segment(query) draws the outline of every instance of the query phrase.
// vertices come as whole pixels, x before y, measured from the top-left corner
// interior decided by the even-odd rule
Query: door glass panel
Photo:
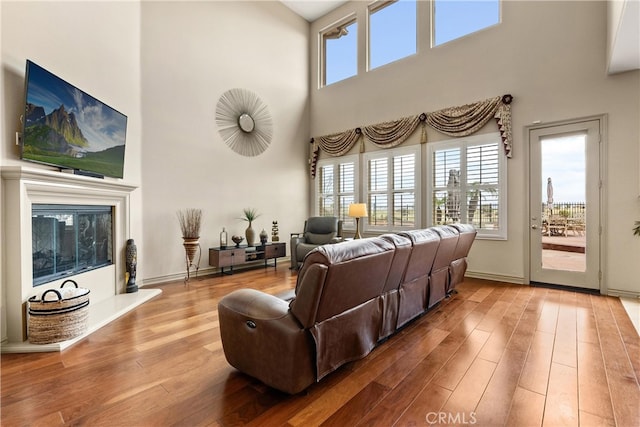
[[[582,272],[586,271],[586,174],[586,133],[551,137],[541,139],[541,201],[542,265],[542,269],[550,269]]]

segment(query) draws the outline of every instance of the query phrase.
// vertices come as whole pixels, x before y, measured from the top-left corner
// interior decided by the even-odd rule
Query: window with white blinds
[[[357,180],[358,160],[357,156],[346,156],[344,157],[322,160],[318,162],[316,183],[317,181],[316,194],[316,211],[319,216],[336,216],[343,221],[343,225],[355,227],[355,219],[348,217],[348,209],[350,204],[355,203],[358,185]]]
[[[365,191],[369,216],[364,226],[365,230],[378,231],[390,231],[413,228],[417,228],[419,220],[419,171],[417,167],[420,153],[420,146],[413,146],[406,149],[386,150],[365,154]]]
[[[430,171],[427,188],[427,225],[447,224],[460,222],[473,224],[478,230],[478,237],[500,239],[506,239],[507,234],[506,219],[506,159],[501,150],[501,141],[499,133],[481,135],[427,144],[427,165],[426,170]]]

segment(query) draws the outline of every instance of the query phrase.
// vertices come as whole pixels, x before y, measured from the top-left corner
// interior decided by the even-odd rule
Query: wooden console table
[[[286,243],[282,242],[272,242],[253,247],[249,247],[245,245],[237,246],[228,246],[224,248],[216,247],[209,249],[209,265],[222,269],[220,273],[225,274],[225,266],[230,268],[229,274],[233,274],[233,267],[256,261],[263,260],[266,268],[268,265],[267,260],[274,259],[273,267],[277,267],[277,258],[286,256]]]

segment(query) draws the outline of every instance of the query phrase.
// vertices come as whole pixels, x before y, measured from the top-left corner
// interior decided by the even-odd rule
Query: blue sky
[[[435,36],[434,45],[439,45],[495,24],[500,21],[500,14],[499,1],[462,1],[436,0],[434,6]]]
[[[542,185],[542,201],[547,202],[547,178],[552,177],[554,203],[571,202],[585,202],[586,181],[585,168],[586,162],[585,151],[586,135],[575,135],[563,137],[543,139],[541,143]]]
[[[401,0],[373,13],[370,19],[370,70],[416,53],[417,38],[416,23],[416,0]],[[500,21],[500,9],[498,0],[455,1],[447,0],[436,0],[433,9],[435,26],[434,45],[439,45],[495,24]],[[326,39],[326,85],[357,75],[357,27],[363,23],[355,22],[347,27],[348,34],[338,39]],[[428,41],[421,45],[431,45]]]
[[[408,1],[402,0],[396,3],[378,10],[370,16],[370,68],[372,69],[411,55],[416,54],[416,5],[415,1]]]
[[[125,144],[126,124],[127,120],[125,116],[71,85],[36,64],[31,63],[28,73],[27,102],[43,107],[47,115],[64,104],[66,112],[73,112],[80,128],[90,144],[87,151],[101,151],[107,148]]]

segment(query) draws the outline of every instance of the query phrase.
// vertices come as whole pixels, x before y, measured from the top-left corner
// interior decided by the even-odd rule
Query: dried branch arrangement
[[[202,212],[201,209],[191,208],[178,211],[177,214],[181,229],[183,238],[200,238],[200,232],[202,216]]]

